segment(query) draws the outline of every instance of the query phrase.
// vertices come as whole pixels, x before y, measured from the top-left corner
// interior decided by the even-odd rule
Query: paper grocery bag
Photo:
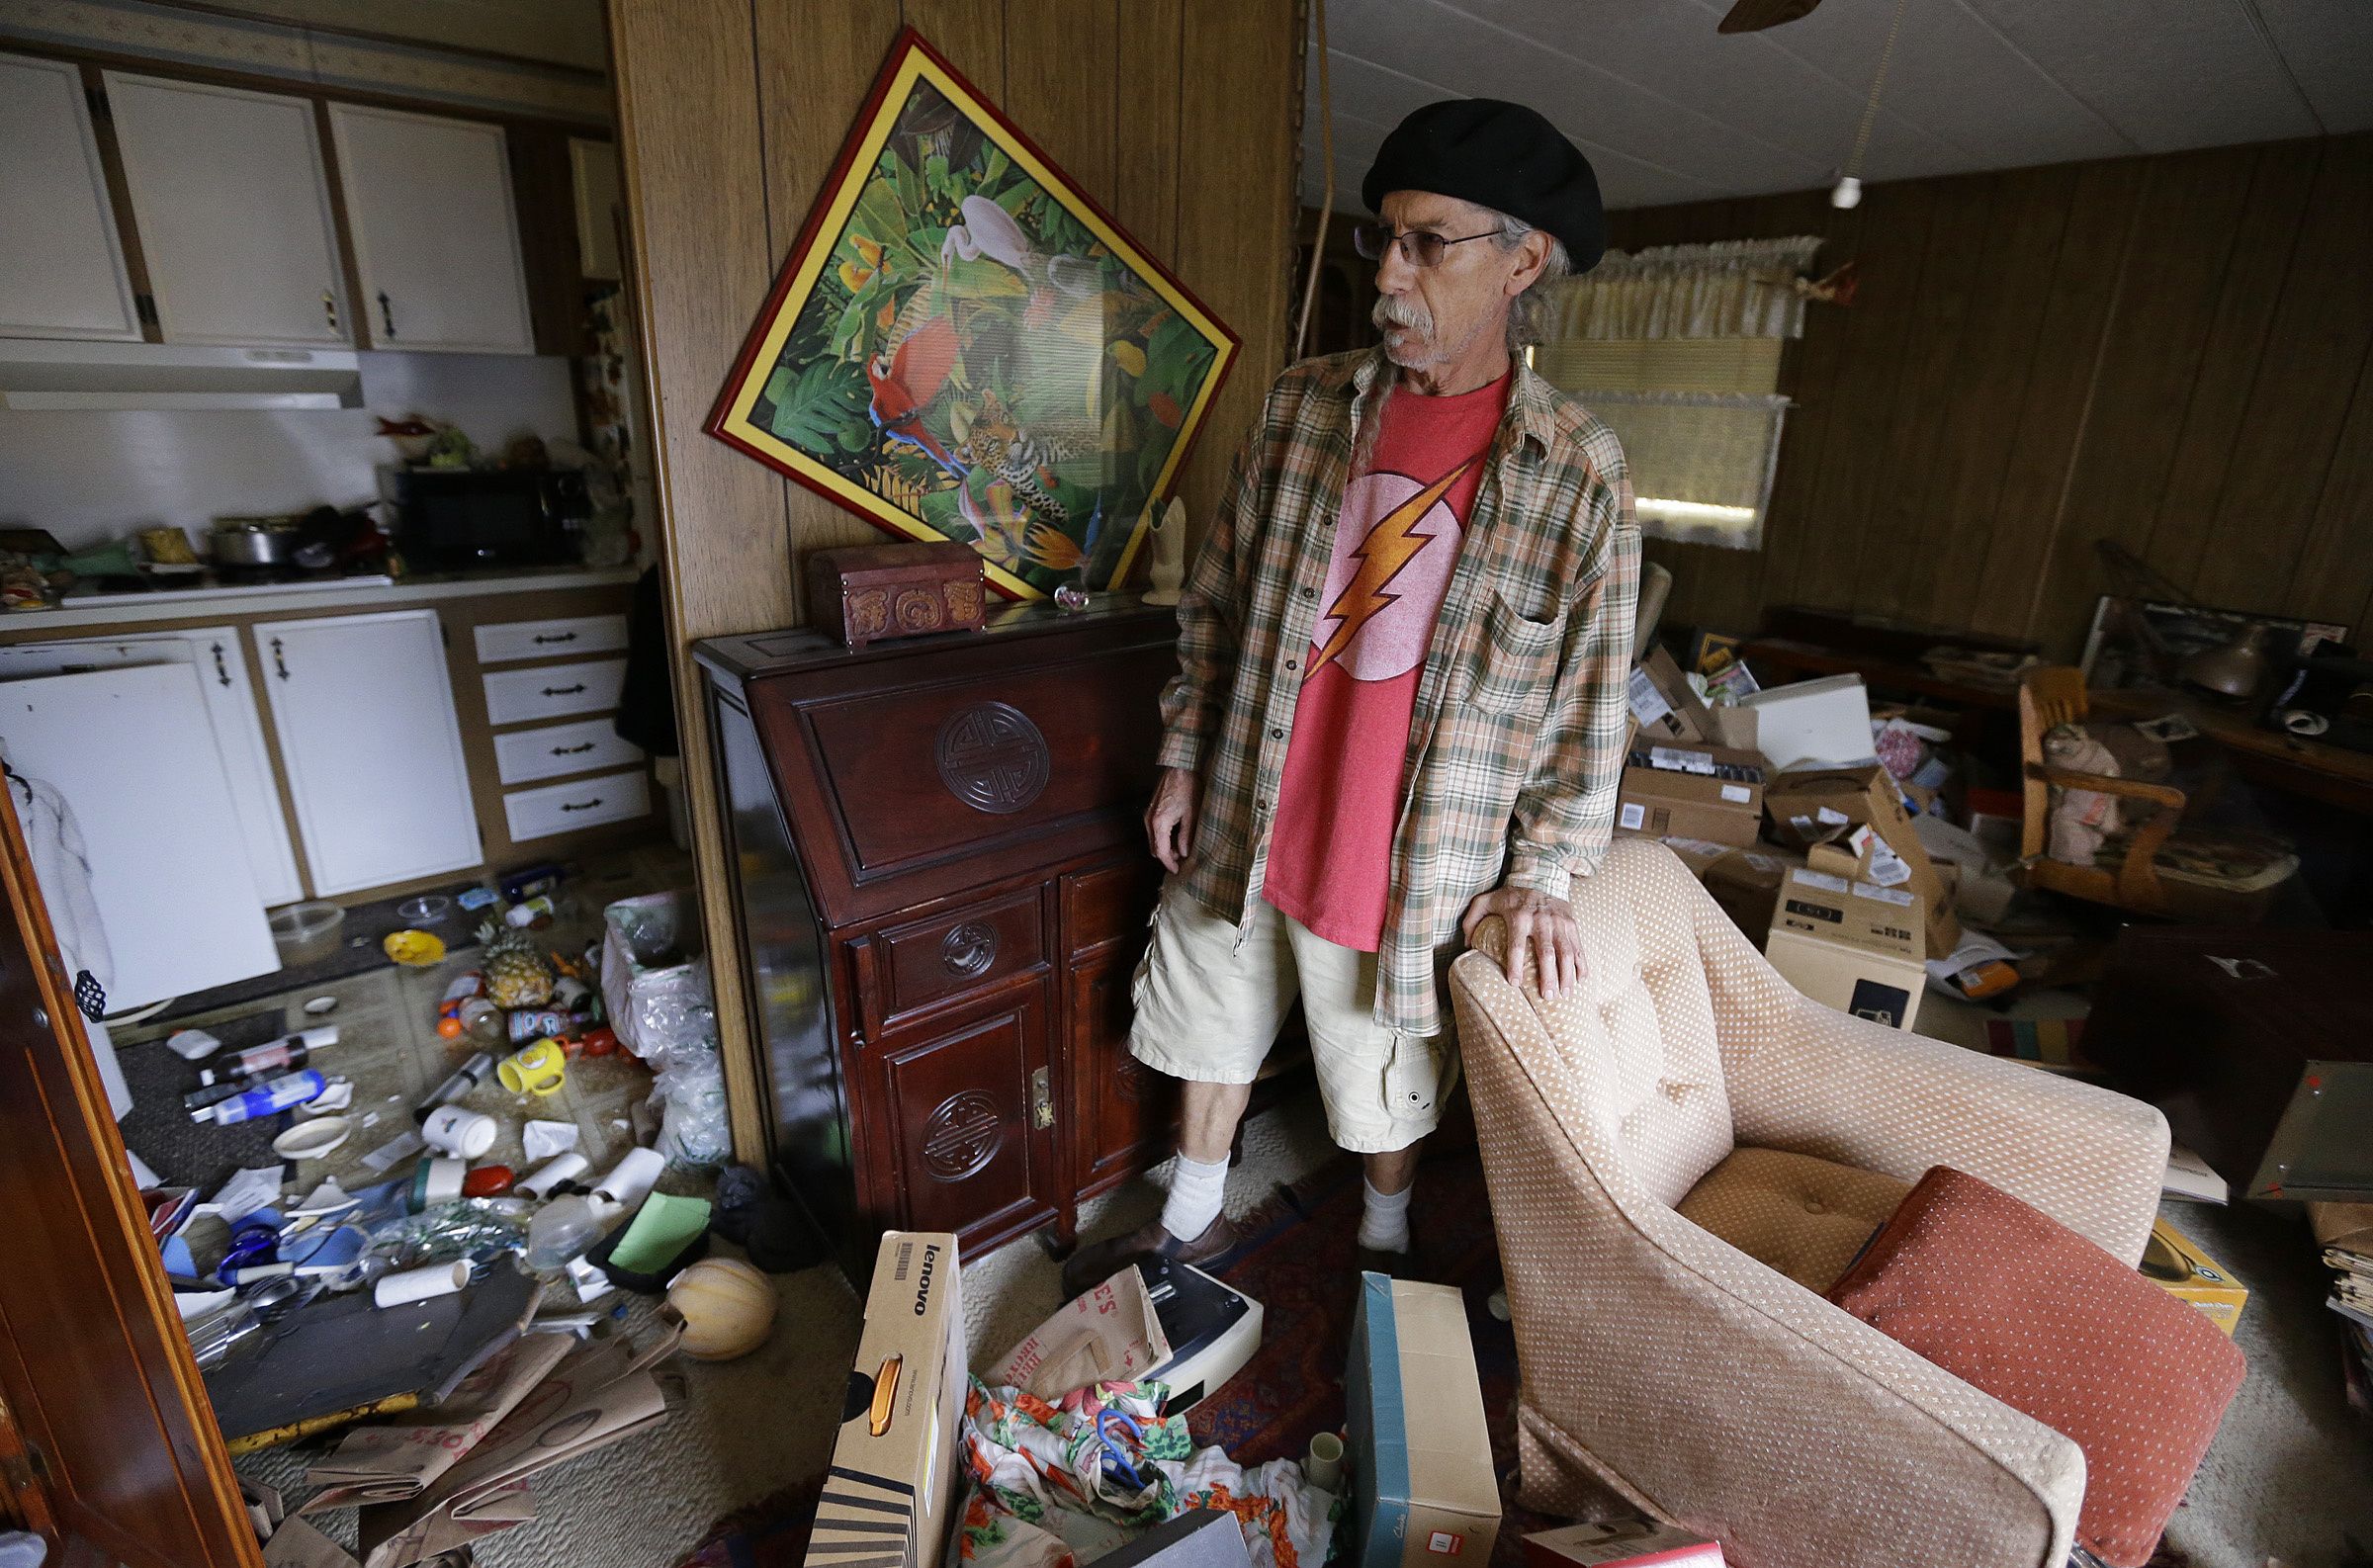
[[[986,1380],[993,1386],[1011,1386],[1050,1402],[1098,1381],[1133,1381],[1170,1358],[1171,1349],[1141,1275],[1132,1263],[1099,1286],[1065,1305],[999,1359],[997,1372]]]

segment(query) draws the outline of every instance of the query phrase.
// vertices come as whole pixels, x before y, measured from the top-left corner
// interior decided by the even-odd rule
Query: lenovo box
[[[1705,743],[1651,740],[1643,735],[1629,751],[1622,781],[1617,818],[1617,828],[1658,836],[1684,836],[1743,846],[1756,842],[1761,828],[1764,770],[1760,753]]]
[[[2215,1326],[2231,1338],[2248,1295],[2247,1287],[2162,1217],[2155,1221],[2139,1267],[2145,1277],[2201,1311]]]
[[[1713,717],[1668,653],[1657,647],[1642,657],[1630,673],[1626,700],[1640,737],[1661,740],[1704,741],[1715,735]]]
[[[1725,1568],[1720,1545],[1672,1526],[1641,1521],[1579,1524],[1524,1536],[1526,1568]]]
[[[937,1568],[954,1512],[959,1472],[957,1430],[964,1406],[967,1378],[957,1242],[953,1234],[890,1231],[880,1240],[857,1355],[849,1378],[840,1427],[805,1558],[808,1568],[847,1568],[861,1559],[870,1568]]]
[[[1766,781],[1763,804],[1777,841],[1802,851],[1820,844],[1836,844],[1853,852],[1859,860],[1855,880],[1909,891],[1921,900],[1926,943],[1932,952],[1947,953],[1959,945],[1961,935],[1946,886],[1919,837],[1893,777],[1877,761],[1854,766],[1773,772]]]
[[[1676,836],[1663,839],[1750,941],[1761,948],[1768,933],[1777,891],[1789,871],[1803,864],[1803,858],[1791,851],[1760,843],[1747,847],[1697,838]]]
[[[1453,1287],[1393,1279],[1372,1271],[1362,1273],[1346,1383],[1352,1478],[1352,1564],[1366,1568],[1486,1568],[1496,1540],[1502,1511],[1463,1298]]]
[[[1906,888],[1889,888],[1809,867],[1792,871],[1782,885],[1773,911],[1764,952],[1775,968],[1803,995],[1832,1007],[1908,1032],[1926,980],[1920,899]]]

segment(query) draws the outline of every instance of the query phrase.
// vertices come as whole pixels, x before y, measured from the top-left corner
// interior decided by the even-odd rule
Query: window
[[[1625,448],[1642,532],[1653,537],[1745,549],[1758,548],[1788,400],[1777,390],[1784,341],[1801,333],[1802,303],[1792,284],[1821,243],[1816,237],[1659,248],[1628,256],[1613,251],[1590,275],[1562,286],[1556,334],[1528,352],[1536,369],[1553,384],[1576,393],[1612,428]]]

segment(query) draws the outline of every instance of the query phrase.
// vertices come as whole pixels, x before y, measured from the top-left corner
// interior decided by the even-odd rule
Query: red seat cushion
[[[2242,1354],[2204,1315],[2148,1280],[2082,1236],[1976,1176],[1938,1166],[1927,1172],[1861,1256],[1831,1287],[1827,1298],[1945,1369],[2071,1438],[2085,1454],[2087,1482],[2076,1532],[2078,1543],[2115,1568],[2137,1568],[2149,1560],[2245,1372]]]

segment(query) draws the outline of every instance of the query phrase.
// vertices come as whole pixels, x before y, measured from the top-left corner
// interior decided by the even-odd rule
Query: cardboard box
[[[1673,849],[1741,931],[1760,949],[1767,937],[1777,890],[1789,871],[1803,864],[1803,857],[1776,846],[1760,843],[1745,847],[1691,837],[1666,837],[1663,841]]]
[[[1761,830],[1764,769],[1760,753],[1704,743],[1644,740],[1629,751],[1621,787],[1617,817],[1617,828],[1660,836],[1679,835],[1740,845],[1754,844]]]
[[[2140,1265],[2143,1275],[2199,1310],[2231,1338],[2249,1293],[2246,1287],[2162,1217],[2156,1220]]]
[[[1926,980],[1920,900],[1909,889],[1881,887],[1810,866],[1791,872],[1778,893],[1765,949],[1768,960],[1799,992],[1828,1006],[1907,1031],[1911,1028]]]
[[[1112,1568],[1252,1568],[1250,1553],[1236,1515],[1218,1510],[1200,1509],[1186,1512],[1135,1536],[1096,1558],[1095,1563]]]
[[[1927,853],[1892,776],[1880,764],[1873,762],[1854,766],[1775,772],[1767,776],[1764,803],[1775,840],[1806,852],[1816,845],[1838,844],[1856,854],[1855,880],[1911,891],[1921,900],[1926,946],[1937,953],[1950,952],[1962,939],[1948,888]]]
[[[1709,711],[1667,652],[1655,647],[1635,665],[1629,677],[1628,706],[1641,736],[1661,740],[1705,741],[1714,736],[1714,726]]]
[[[967,1370],[957,1239],[952,1234],[891,1231],[882,1236],[866,1304],[865,1318],[838,1436],[805,1558],[809,1568],[846,1568],[861,1556],[869,1568],[937,1568],[955,1511],[959,1474],[957,1432],[964,1406]]]
[[[1526,1568],[1566,1568],[1575,1564],[1595,1568],[1725,1568],[1719,1544],[1671,1526],[1642,1520],[1575,1524],[1524,1536]]]
[[[1774,769],[1849,765],[1875,756],[1867,694],[1860,674],[1840,674],[1772,688],[1743,699],[1741,705],[1758,713],[1759,742]]]
[[[1371,1271],[1362,1273],[1346,1383],[1351,1457],[1353,1548],[1348,1561],[1359,1568],[1484,1568],[1492,1556],[1502,1512],[1462,1294],[1453,1287],[1400,1280]]]

